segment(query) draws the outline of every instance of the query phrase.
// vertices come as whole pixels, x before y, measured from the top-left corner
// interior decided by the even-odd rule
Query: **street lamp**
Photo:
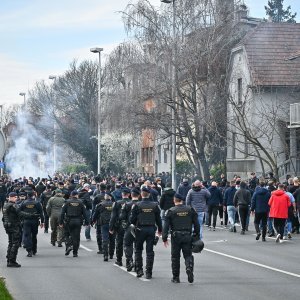
[[[26,95],[26,93],[22,92],[20,92],[19,95],[24,97],[24,106],[26,102],[26,97],[25,99]]]
[[[173,30],[173,39],[174,45],[172,53],[173,62],[172,75],[172,89],[173,107],[171,112],[172,126],[172,132],[171,153],[171,168],[172,186],[175,191],[177,186],[176,177],[176,122],[175,117],[176,101],[176,78],[175,74],[176,70],[175,64],[176,58],[176,30],[175,26],[176,26],[175,20],[176,16],[176,4],[175,0],[161,0],[162,3],[170,4],[173,3],[173,20],[172,24]]]
[[[54,175],[57,169],[57,147],[56,137],[57,127],[56,120],[54,120],[53,131],[54,129],[53,138],[53,173]],[[49,79],[54,81],[55,83],[56,78],[57,77],[53,75],[49,75]],[[50,100],[53,101],[53,99]],[[52,99],[52,94],[51,97]]]
[[[98,95],[98,99],[97,118],[97,131],[98,145],[97,164],[97,174],[100,174],[101,170],[101,127],[101,123],[100,119],[101,115],[101,53],[103,50],[103,48],[95,47],[96,48],[91,48],[90,51],[94,53],[98,53],[99,55],[99,76]]]

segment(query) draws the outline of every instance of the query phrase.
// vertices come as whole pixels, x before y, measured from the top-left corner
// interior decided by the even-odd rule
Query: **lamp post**
[[[22,92],[20,92],[19,95],[24,97],[24,107],[26,103],[26,93]]]
[[[100,119],[101,115],[101,53],[103,50],[103,48],[95,47],[96,48],[91,48],[90,51],[94,53],[98,53],[99,55],[99,74],[98,93],[98,98],[97,117],[97,133],[98,145],[97,164],[97,174],[100,174],[101,170],[101,123]]]
[[[176,78],[175,74],[176,70],[175,64],[176,56],[176,26],[175,22],[176,14],[176,4],[175,0],[161,0],[162,3],[171,4],[172,2],[173,6],[173,19],[172,23],[173,31],[172,36],[173,34],[173,39],[174,45],[172,53],[173,62],[172,75],[172,91],[173,107],[171,113],[172,125],[171,132],[172,130],[171,147],[171,168],[172,186],[175,191],[177,187],[176,176],[176,122],[175,117],[176,101]]]
[[[57,169],[57,146],[56,137],[57,127],[56,120],[54,120],[53,129],[54,133],[53,131],[53,171],[54,175]],[[49,79],[54,81],[55,84],[56,76],[53,75],[49,75]],[[51,101],[53,101],[52,94],[51,96]]]

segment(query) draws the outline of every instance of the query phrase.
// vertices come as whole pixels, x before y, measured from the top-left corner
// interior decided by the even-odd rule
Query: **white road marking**
[[[277,272],[285,274],[291,276],[295,277],[300,278],[300,274],[289,272],[279,269],[275,268],[262,264],[258,263],[248,260],[237,257],[223,253],[208,249],[204,249],[204,251],[205,251],[219,255],[230,258],[236,260],[246,263],[250,264],[263,268]]]
[[[93,252],[93,250],[86,247],[81,244],[80,243],[80,248],[81,248],[89,252]]]
[[[115,263],[114,266],[119,268],[129,274],[137,278],[136,275],[136,273],[134,272],[127,272],[127,269],[125,267],[116,265]],[[151,280],[141,277],[137,279],[140,279],[141,281],[148,282]]]
[[[215,241],[207,241],[204,243],[218,243],[227,242],[227,240],[219,240]]]

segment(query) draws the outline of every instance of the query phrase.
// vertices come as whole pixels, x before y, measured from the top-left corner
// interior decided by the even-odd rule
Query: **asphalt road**
[[[44,234],[41,229],[38,236],[38,254],[32,258],[27,258],[25,249],[20,249],[18,259],[22,266],[20,269],[11,269],[6,267],[6,257],[7,237],[0,223],[1,242],[0,247],[0,275],[6,278],[6,283],[8,288],[15,300],[51,300],[56,299],[66,300],[125,299],[162,299],[166,300],[187,299],[191,300],[206,299],[250,299],[279,299],[298,300],[300,296],[300,235],[293,235],[292,240],[277,244],[270,237],[266,243],[255,240],[253,225],[244,237],[238,233],[231,233],[220,227],[214,232],[206,228],[204,232],[205,251],[200,254],[195,254],[195,280],[193,284],[188,284],[183,262],[181,266],[181,284],[171,284],[170,248],[165,249],[161,240],[155,250],[155,260],[152,280],[138,279],[131,273],[127,273],[124,269],[114,265],[114,259],[103,263],[103,256],[97,254],[97,245],[95,239],[95,230],[92,228],[92,241],[87,242],[82,231],[82,247],[79,251],[79,258],[64,255],[64,248],[53,247],[50,243],[50,234]]]

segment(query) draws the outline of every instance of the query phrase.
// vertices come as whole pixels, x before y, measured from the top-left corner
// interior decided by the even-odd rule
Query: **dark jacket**
[[[251,201],[251,211],[255,211],[257,213],[264,213],[269,212],[269,207],[268,202],[270,198],[271,194],[266,188],[262,187],[257,187],[256,190],[253,195]]]
[[[166,188],[163,192],[163,193],[160,200],[160,208],[163,210],[167,210],[174,206],[174,202],[173,201],[175,193],[175,191],[171,188]]]
[[[188,193],[191,188],[190,184],[188,182],[184,182],[182,183],[178,186],[177,193],[181,195],[186,199],[186,197]]]
[[[234,202],[234,206],[246,206],[250,205],[251,201],[251,192],[245,188],[241,188],[235,193],[233,201]]]
[[[223,196],[221,191],[218,187],[214,186],[212,186],[207,190],[210,192],[211,196],[208,201],[208,205],[214,205],[219,206],[223,201]]]
[[[224,200],[223,202],[224,206],[231,206],[235,205],[233,203],[234,196],[237,190],[234,186],[232,186],[228,188],[225,191],[224,196]]]

